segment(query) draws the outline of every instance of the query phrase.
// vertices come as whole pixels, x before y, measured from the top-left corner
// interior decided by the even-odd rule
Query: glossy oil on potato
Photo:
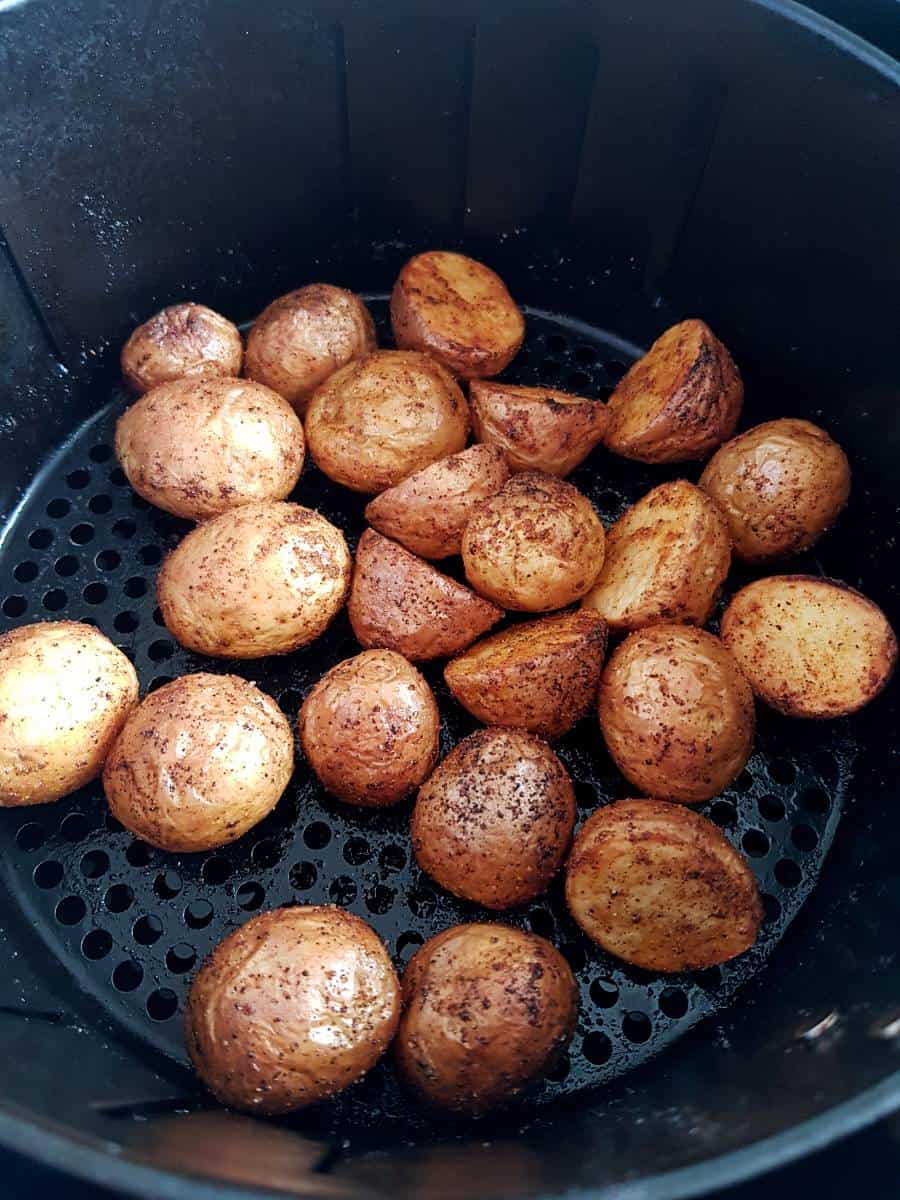
[[[185,302],[165,308],[135,329],[123,347],[120,360],[123,377],[131,390],[141,393],[161,384],[185,377],[195,378],[203,376],[238,376],[241,370],[243,347],[240,332],[234,324],[216,312],[200,304]]]

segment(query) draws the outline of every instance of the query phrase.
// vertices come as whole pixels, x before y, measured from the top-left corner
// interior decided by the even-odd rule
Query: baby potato
[[[135,392],[142,393],[158,385],[185,377],[216,376],[239,376],[241,369],[243,346],[240,332],[234,324],[212,309],[193,302],[184,302],[163,309],[133,331],[123,347],[120,358],[122,374],[128,386]]]
[[[398,347],[426,351],[455,375],[465,378],[485,377],[498,374],[511,362],[521,346],[525,331],[524,318],[501,279],[484,264],[460,254],[442,251],[429,251],[414,257],[405,264],[396,281],[391,295],[391,317],[393,333]]]
[[[294,747],[290,724],[273,699],[238,676],[197,673],[178,678],[148,695],[127,720],[109,755],[103,771],[103,785],[111,813],[129,831],[151,845],[172,852],[196,852],[216,848],[238,839],[273,810],[292,776]]]
[[[517,624],[479,642],[446,665],[443,675],[453,695],[472,715],[485,724],[523,729],[550,740],[561,736],[589,711],[595,700],[607,642],[607,624],[589,611],[569,613]]]
[[[726,349],[703,321],[690,318],[670,328],[655,341],[648,352],[622,378],[608,402],[609,422],[605,443],[610,450],[625,457],[647,463],[677,462],[704,458],[733,434],[743,405],[743,387],[739,372]]]
[[[138,678],[130,660],[94,627],[69,620],[25,625],[0,636],[0,807],[54,802],[98,777],[108,752],[138,698]]]
[[[420,661],[457,654],[503,617],[503,611],[375,531],[367,528],[358,544],[348,605],[348,614],[354,634],[362,647],[393,649],[412,661]]]
[[[664,621],[702,625],[709,619],[730,567],[731,542],[725,517],[701,489],[681,479],[657,486],[620,517],[606,533],[606,553],[600,574],[581,605],[601,615],[615,632],[633,630]]]
[[[552,476],[530,472],[514,475],[501,491],[478,506],[463,533],[462,554],[467,579],[477,591],[505,609],[539,612],[562,608],[583,597],[593,585],[603,564],[605,539],[603,526],[589,501],[571,485]]]
[[[896,637],[883,611],[873,602],[844,583],[814,576],[788,575],[758,579],[736,593],[722,616],[721,637],[749,680],[755,695],[786,716],[825,719],[852,714],[873,700],[887,686],[896,665],[898,648]]]
[[[468,408],[462,391],[442,366],[425,355],[410,351],[378,351],[337,371],[313,396],[307,412],[305,426],[310,452],[318,467],[331,479],[355,491],[372,494],[396,485],[415,472],[464,448],[469,430]]]
[[[221,514],[191,531],[165,559],[157,580],[158,601],[166,627],[183,646],[198,653],[224,658],[249,659],[287,653],[311,642],[327,628],[344,603],[350,580],[351,558],[342,532],[317,512],[290,502],[250,503]]]
[[[736,558],[746,562],[760,562],[801,552],[815,544],[836,519],[848,500],[850,489],[850,468],[845,454],[823,429],[805,420],[786,418],[760,424],[719,447],[700,478],[700,486],[718,503],[728,522]]]
[[[560,953],[542,937],[498,924],[468,924],[451,927],[425,943],[412,958],[403,975],[403,1012],[392,1052],[400,1076],[416,1097],[432,1106],[476,1117],[510,1102],[553,1066],[573,1034],[577,1016],[577,988],[570,968]]]
[[[414,554],[431,559],[439,559],[460,553],[463,530],[477,505],[500,490],[509,478],[509,470],[501,452],[493,446],[476,445],[432,464],[415,473],[369,502],[365,510],[366,520],[382,534],[399,542]]]
[[[681,806],[655,800],[629,799],[610,804],[593,813],[578,832],[566,869],[566,899],[573,918],[591,939],[616,957],[649,971],[676,972],[709,968],[733,958],[747,950],[756,939],[762,918],[762,907],[756,881],[745,859],[735,850],[711,821]]]
[[[480,730],[461,741],[442,761],[418,793],[411,825],[412,844],[419,866],[439,884],[457,896],[499,911],[524,903],[545,890],[563,862],[575,825],[574,788],[563,764],[544,741],[525,731],[493,727]]]
[[[332,374],[353,360],[371,353],[377,347],[374,323],[363,301],[354,293],[332,285],[317,283],[300,288],[273,301],[255,321],[248,336],[244,366],[246,376],[274,390],[286,399],[302,417],[314,391]]]
[[[358,917],[337,907],[312,905],[284,908],[256,915],[218,944],[193,980],[185,1012],[185,1039],[188,1052],[201,1081],[223,1105],[261,1115],[286,1114],[335,1095],[363,1076],[382,1057],[398,1026],[401,989],[389,957],[373,929]]]
[[[262,385],[243,380],[208,376],[183,378],[152,388],[125,412],[116,425],[115,448],[118,459],[133,489],[153,505],[181,517],[199,522],[226,510],[251,501],[284,499],[296,485],[303,465],[305,448],[302,425],[292,408],[282,397]]]
[[[751,752],[755,727],[755,713],[751,688],[734,658],[714,635],[685,625],[661,624],[630,634],[612,655],[600,681],[598,711],[601,730],[610,754],[620,771],[638,790],[662,799],[694,804],[715,796],[731,783],[745,766]]]

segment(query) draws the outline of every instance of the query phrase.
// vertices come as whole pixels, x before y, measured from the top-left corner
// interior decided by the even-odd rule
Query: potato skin
[[[638,790],[662,799],[694,805],[719,793],[737,777],[750,756],[755,728],[755,711],[750,686],[732,655],[714,635],[685,625],[661,624],[630,634],[613,653],[602,676],[598,696],[598,719],[608,749],[619,770]]]
[[[819,719],[835,718],[853,713],[872,701],[887,686],[897,663],[898,641],[884,613],[874,602],[842,582],[813,576],[786,575],[758,579],[737,592],[724,612],[721,625],[721,638],[745,673],[756,696],[786,716]]]
[[[243,345],[240,333],[236,326],[214,310],[194,302],[184,302],[163,309],[134,330],[122,348],[120,362],[124,381],[133,392],[142,393],[158,385],[185,377],[218,376],[239,376],[241,369]]]
[[[137,673],[128,658],[93,626],[71,621],[50,621],[22,626],[0,636],[0,808],[53,802],[96,779],[113,742],[138,699]]]
[[[332,906],[298,906],[258,914],[217,945],[192,982],[185,1014],[185,1037],[188,1053],[203,1083],[223,1105],[261,1115],[285,1114],[337,1094],[372,1068],[385,1051],[397,1027],[400,1011],[400,986],[390,960],[374,930],[355,915]]]

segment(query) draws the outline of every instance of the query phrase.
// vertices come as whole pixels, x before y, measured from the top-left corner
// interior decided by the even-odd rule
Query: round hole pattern
[[[135,923],[132,930],[133,939],[139,944],[145,946],[152,946],[162,937],[164,930],[163,922],[156,916],[152,914],[147,914],[140,917]]]

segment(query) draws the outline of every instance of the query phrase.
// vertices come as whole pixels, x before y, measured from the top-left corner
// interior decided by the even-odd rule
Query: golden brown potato
[[[718,449],[703,472],[699,483],[721,508],[727,519],[736,557],[747,562],[759,562],[798,553],[812,546],[834,522],[848,500],[850,489],[850,469],[845,453],[822,429],[806,420],[786,418],[763,423],[732,439]]]
[[[403,976],[403,1013],[393,1048],[395,1062],[402,1079],[418,1098],[433,1106],[468,1115],[479,1115],[510,1102],[552,1067],[572,1036],[577,1016],[577,989],[569,966],[552,944],[533,934],[495,924],[468,924],[451,927],[425,943],[410,961]]]
[[[185,1015],[185,1036],[188,1053],[204,1085],[225,1105],[266,1116],[291,1112],[336,1094],[364,1075],[384,1053],[396,1030],[400,1009],[400,987],[388,955],[374,931],[358,917],[334,906],[299,906],[257,914],[218,945],[192,982]]]
[[[364,532],[358,544],[348,605],[348,615],[356,638],[364,647],[393,649],[414,662],[457,654],[503,617],[503,611],[371,529]]]
[[[271,303],[255,321],[248,336],[244,366],[246,376],[279,392],[302,416],[314,391],[332,374],[353,360],[371,353],[377,347],[373,321],[363,301],[353,293],[328,284],[311,284],[282,296]]]
[[[844,583],[814,576],[790,575],[759,579],[740,590],[731,601],[722,617],[721,634],[758,697],[787,716],[825,719],[843,716],[856,711],[874,699],[889,682],[897,661],[897,639],[885,615],[876,604]]]
[[[289,722],[273,699],[239,676],[199,673],[183,676],[149,694],[128,719],[111,750],[103,771],[103,785],[111,813],[124,827],[149,844],[171,852],[199,852],[234,842],[274,809],[290,779],[293,768],[293,738]]]
[[[560,737],[588,712],[595,700],[607,642],[607,624],[590,612],[575,612],[517,624],[478,643],[447,664],[443,674],[453,696],[482,723],[523,729],[548,739]]]
[[[234,324],[216,312],[200,304],[185,302],[165,308],[134,330],[123,347],[120,361],[124,379],[132,390],[141,393],[161,384],[185,377],[212,376],[239,376],[241,369],[243,347],[240,332]]]
[[[647,353],[625,375],[608,401],[609,423],[605,441],[608,448],[624,457],[648,463],[676,462],[705,458],[734,432],[742,408],[743,388],[740,375],[728,352],[703,321],[690,319],[673,326],[658,338]]]
[[[733,781],[745,765],[751,752],[755,726],[752,690],[734,658],[714,635],[683,625],[661,624],[630,634],[612,655],[601,679],[598,700],[599,723],[608,749],[619,770],[638,790],[662,799],[694,805],[719,793]]]
[[[384,535],[398,541],[413,553],[425,558],[439,559],[460,553],[463,530],[477,505],[500,490],[509,478],[509,470],[500,451],[490,446],[476,445],[426,467],[379,495],[366,506],[365,515],[370,524]]]
[[[96,778],[116,737],[138,699],[138,679],[130,660],[94,627],[70,621],[54,621],[23,626],[0,636],[0,806],[17,806],[55,801]]]
[[[342,532],[318,513],[293,503],[273,502],[247,504],[219,515],[190,532],[164,561],[157,580],[158,601],[166,627],[181,644],[191,650],[215,657],[250,659],[291,652],[321,635],[343,605],[350,582],[351,558]]]
[[[660,484],[640,500],[607,530],[605,559],[598,578],[581,605],[603,616],[612,631],[634,630],[663,621],[702,625],[709,619],[730,567],[731,544],[727,523],[715,503],[693,484],[681,480]]]
[[[513,476],[500,492],[480,505],[463,531],[462,554],[467,579],[478,592],[507,609],[534,612],[551,611],[573,603],[589,592],[603,564],[605,538],[602,523],[588,500],[571,485],[552,476],[536,473],[524,473]]]
[[[493,727],[475,732],[457,745],[442,761],[418,793],[411,826],[412,845],[420,867],[451,893],[494,910],[506,909],[528,901],[546,889],[562,863],[571,840],[575,819],[574,790],[564,765],[544,741],[525,731]]]
[[[618,801],[593,813],[578,833],[566,870],[566,899],[572,915],[587,935],[610,953],[645,970],[673,972],[708,968],[743,954],[755,941],[763,915],[756,881],[744,858],[735,850],[711,821],[681,806],[654,800],[635,799]]]
[[[429,251],[414,257],[405,264],[394,286],[391,299],[391,320],[397,347],[425,351],[444,364],[454,375],[469,378],[497,375],[510,363],[521,346],[525,331],[524,318],[501,279],[484,264],[460,254],[442,251]]]

